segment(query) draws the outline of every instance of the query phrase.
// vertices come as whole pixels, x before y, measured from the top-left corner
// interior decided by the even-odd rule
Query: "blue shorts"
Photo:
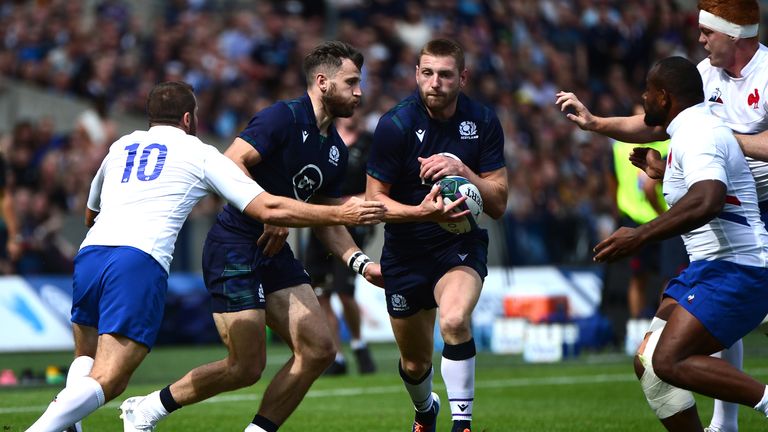
[[[146,346],[151,349],[156,340],[163,317],[167,287],[168,273],[152,256],[136,248],[125,246],[88,246],[79,251],[74,261],[72,323],[98,328],[99,334],[115,333],[129,338]]]
[[[757,327],[768,313],[768,268],[748,266],[721,260],[713,261],[693,261],[680,275],[669,282],[664,295],[674,299],[701,322],[704,326],[723,346],[727,348]]]
[[[447,241],[431,244],[393,239],[388,235],[385,242],[380,263],[384,280],[388,312],[391,317],[408,317],[422,310],[434,309],[437,305],[434,296],[434,286],[450,269],[460,266],[466,266],[475,270],[483,280],[487,274],[488,233],[485,229],[451,237]]]
[[[300,262],[296,260],[290,246],[286,243],[279,253],[271,257],[267,257],[262,254],[262,248],[257,246],[255,241],[234,242],[230,240],[223,240],[209,232],[203,248],[203,274],[206,287],[211,295],[212,309],[214,313],[234,312],[252,309],[266,309],[265,295],[289,287],[311,283],[311,279]]]

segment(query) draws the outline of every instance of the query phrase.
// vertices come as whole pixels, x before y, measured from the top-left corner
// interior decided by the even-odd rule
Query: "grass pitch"
[[[578,358],[555,364],[535,365],[523,363],[519,356],[504,356],[480,353],[477,360],[476,393],[473,428],[476,432],[528,431],[535,432],[660,431],[664,430],[648,407],[632,371],[631,358],[617,353],[583,354]],[[318,380],[297,410],[282,427],[280,431],[410,431],[412,409],[396,370],[397,352],[393,344],[372,345],[379,372],[365,376],[356,375],[353,364],[351,374],[343,377],[323,377]],[[249,388],[223,394],[202,403],[183,408],[159,424],[158,432],[189,431],[242,431],[255,414],[262,394],[271,377],[290,355],[285,346],[269,346],[268,367],[259,383]],[[122,432],[117,407],[128,396],[145,394],[165,386],[197,365],[222,358],[225,350],[217,346],[200,347],[160,347],[153,350],[134,376],[126,392],[87,418],[84,424],[85,431]],[[22,432],[40,415],[60,386],[0,388],[0,426],[3,432]],[[67,365],[71,359],[71,353],[0,354],[0,369],[9,368],[19,371],[27,366],[42,371],[48,364]],[[764,381],[768,381],[768,340],[762,335],[753,334],[745,342],[745,370]],[[740,430],[747,431],[766,429],[768,419],[743,406],[740,412]],[[711,400],[697,396],[697,402],[704,425],[708,423],[712,410]],[[445,402],[438,421],[438,431],[450,431],[450,410]],[[435,387],[442,400],[448,402],[444,386],[439,376],[439,357],[435,357]]]

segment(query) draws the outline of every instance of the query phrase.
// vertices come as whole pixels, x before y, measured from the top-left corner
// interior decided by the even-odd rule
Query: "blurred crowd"
[[[304,93],[305,85],[300,66],[304,53],[324,39],[339,39],[355,45],[365,54],[363,115],[371,131],[382,114],[415,89],[414,70],[419,48],[433,37],[451,37],[464,46],[471,75],[466,93],[495,108],[504,129],[510,186],[508,210],[502,221],[506,238],[506,262],[512,265],[589,263],[592,246],[614,226],[616,215],[614,199],[606,194],[604,179],[609,173],[610,141],[572,126],[554,104],[557,90],[573,91],[597,115],[628,115],[640,98],[647,69],[656,59],[679,54],[698,62],[706,55],[698,43],[695,2],[668,0],[371,0],[282,1],[184,0],[130,2],[126,0],[0,1],[0,73],[59,93],[89,99],[95,108],[83,114],[69,135],[56,136],[46,120],[23,121],[4,133],[2,148],[10,169],[8,185],[13,191],[22,238],[30,238],[26,250],[55,251],[56,259],[40,258],[15,267],[20,272],[65,271],[74,248],[56,241],[56,219],[66,212],[82,213],[90,179],[116,131],[109,117],[124,113],[143,114],[146,95],[155,82],[181,79],[195,86],[200,108],[200,132],[231,140],[255,112],[280,99],[292,98]]]

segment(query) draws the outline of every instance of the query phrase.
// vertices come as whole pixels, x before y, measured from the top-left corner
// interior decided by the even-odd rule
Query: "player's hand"
[[[363,275],[368,282],[379,287],[384,288],[384,281],[381,270],[381,267],[379,263],[371,263],[366,266]]]
[[[634,147],[628,158],[632,164],[645,172],[648,177],[658,180],[663,178],[666,166],[665,165],[665,161],[661,158],[661,154],[656,150],[648,147]]]
[[[447,176],[457,175],[458,176],[464,176],[465,166],[461,161],[445,155],[439,154],[429,156],[428,158],[417,157],[417,159],[420,164],[420,177],[425,180],[434,182]]]
[[[257,246],[262,247],[264,255],[270,257],[275,255],[283,248],[290,230],[286,227],[264,224],[264,231],[257,241]]]
[[[578,125],[581,129],[589,131],[594,130],[595,124],[595,118],[591,113],[575,95],[574,93],[561,91],[556,94],[556,104],[560,106],[561,112],[571,111],[566,113],[566,118]]]
[[[644,244],[638,235],[637,228],[621,227],[610,236],[594,247],[593,251],[595,255],[593,259],[596,262],[611,262],[630,255],[636,252]]]
[[[386,213],[386,208],[383,202],[377,201],[368,201],[355,197],[351,197],[340,206],[342,220],[344,225],[372,225],[380,223],[383,219]]]
[[[460,210],[460,206],[466,201],[467,197],[463,196],[459,199],[449,204],[445,204],[441,195],[439,185],[435,184],[419,206],[422,216],[425,221],[430,221],[439,223],[444,222],[451,222],[462,218],[470,213],[469,209],[464,210]]]

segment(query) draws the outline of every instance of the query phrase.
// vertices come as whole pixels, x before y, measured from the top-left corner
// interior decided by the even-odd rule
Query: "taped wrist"
[[[361,275],[364,275],[365,268],[372,263],[371,259],[361,251],[357,251],[349,258],[348,262],[348,266],[352,271],[357,273]]]

